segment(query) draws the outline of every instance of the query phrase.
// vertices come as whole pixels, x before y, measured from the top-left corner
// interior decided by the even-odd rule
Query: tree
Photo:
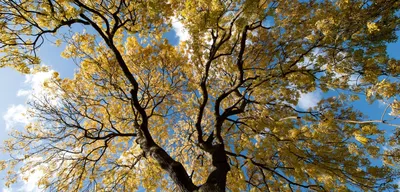
[[[41,188],[53,191],[80,191],[84,190],[117,191],[133,191],[140,186],[149,190],[210,191],[241,190],[270,191],[311,190],[320,191],[361,189],[359,190],[383,190],[396,188],[394,181],[398,178],[399,144],[400,129],[395,123],[400,111],[400,102],[395,100],[399,91],[400,62],[387,56],[386,44],[397,39],[395,32],[398,28],[400,2],[396,0],[279,1],[193,0],[184,2],[175,0],[166,1],[85,0],[0,0],[1,67],[13,67],[24,74],[48,70],[42,66],[36,52],[43,43],[51,43],[48,38],[56,38],[55,44],[65,46],[62,57],[74,59],[78,69],[73,78],[60,78],[57,72],[43,85],[49,94],[30,100],[29,116],[33,121],[22,131],[15,131],[3,148],[14,158],[0,163],[0,168],[9,170],[7,180],[10,185],[20,178],[18,174],[41,170],[43,175],[38,184]],[[381,100],[391,102],[380,119],[371,119],[352,106],[353,102],[366,100],[370,102]],[[182,22],[192,38],[173,47],[162,34],[171,30],[171,20]],[[301,95],[319,90],[328,94],[314,107],[306,111],[296,107]],[[84,26],[88,31],[76,30],[76,26]],[[394,118],[390,119],[386,113],[389,109]]]

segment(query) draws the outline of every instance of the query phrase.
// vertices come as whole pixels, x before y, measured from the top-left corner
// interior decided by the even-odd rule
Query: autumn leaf
[[[388,56],[387,43],[397,40],[400,1],[396,0],[378,1],[345,0],[331,1],[302,1],[298,0],[266,1],[169,0],[130,1],[60,0],[37,1],[27,0],[3,0],[0,4],[0,67],[9,67],[26,74],[49,70],[41,66],[37,51],[45,44],[53,44],[64,49],[60,56],[70,60],[76,67],[73,77],[65,78],[56,71],[43,84],[46,94],[30,96],[28,115],[31,121],[23,130],[14,130],[2,147],[12,158],[0,162],[0,170],[7,172],[6,185],[9,186],[37,171],[42,173],[37,184],[42,190],[63,191],[135,191],[143,188],[148,191],[333,191],[394,191],[397,187],[399,158],[398,139],[400,133],[395,119],[388,119],[387,114],[398,117],[400,105],[396,99],[399,93],[399,61]],[[390,102],[379,120],[366,117],[366,112],[353,107],[355,102],[372,103],[382,100]],[[187,39],[172,46],[168,33],[178,29],[187,32]],[[297,106],[304,102],[312,103],[307,110]],[[312,94],[322,94],[316,99],[303,100]],[[371,158],[380,162],[371,164]]]

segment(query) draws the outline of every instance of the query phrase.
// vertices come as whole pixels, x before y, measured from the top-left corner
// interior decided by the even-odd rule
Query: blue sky
[[[9,68],[0,68],[0,89],[3,90],[0,99],[0,127],[1,131],[0,138],[1,143],[8,137],[7,132],[9,130],[23,127],[23,122],[27,120],[20,115],[24,108],[27,95],[31,89],[40,86],[42,81],[48,74],[43,73],[35,75],[23,75]],[[38,53],[42,59],[42,64],[49,66],[60,73],[61,77],[72,77],[76,65],[71,61],[64,59],[59,56],[63,48],[60,48],[45,44]],[[182,25],[175,20],[173,26],[175,30],[165,34],[172,44],[177,44],[180,40],[184,40],[188,38],[188,35],[182,29]],[[373,117],[381,114],[376,111],[383,112],[384,107],[378,103],[372,105],[368,105],[364,102],[360,102],[355,104],[357,108],[362,109],[371,117]],[[300,107],[305,108],[315,105],[323,96],[321,92],[316,92],[305,95],[299,104]],[[34,177],[39,175],[34,175],[30,181],[21,183],[13,187],[12,191],[35,191],[36,189],[33,185],[35,181]],[[400,41],[388,45],[388,52],[391,57],[398,59],[400,59]],[[4,181],[0,180],[0,189],[4,192],[12,190],[4,187]],[[9,157],[7,155],[0,153],[0,159],[5,159]],[[4,177],[4,173],[0,173],[0,178]],[[400,36],[400,31],[397,35]]]

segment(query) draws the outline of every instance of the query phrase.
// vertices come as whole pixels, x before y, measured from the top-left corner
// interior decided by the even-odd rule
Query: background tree
[[[18,180],[17,167],[22,174],[41,169],[44,174],[38,184],[41,188],[53,191],[81,191],[85,190],[132,191],[141,186],[148,190],[213,191],[233,190],[292,191],[305,189],[319,191],[360,189],[365,190],[382,190],[396,188],[399,128],[394,123],[399,114],[400,103],[394,100],[399,92],[400,62],[387,56],[386,43],[395,41],[398,27],[400,2],[396,0],[280,1],[227,1],[223,0],[159,1],[32,0],[2,0],[0,4],[1,66],[14,68],[23,73],[32,73],[45,70],[35,53],[51,34],[58,40],[54,43],[66,45],[62,56],[74,60],[79,67],[73,78],[61,79],[56,72],[44,85],[50,94],[30,100],[31,108],[29,114],[33,120],[24,130],[12,132],[13,138],[5,143],[5,149],[14,158],[0,164],[8,169],[8,185]],[[388,106],[394,119],[388,119],[385,111],[381,119],[368,119],[362,112],[352,108],[352,102],[364,99],[372,102],[378,99],[385,99],[393,103]],[[191,39],[174,47],[163,37],[163,33],[170,30],[171,18],[179,19],[189,31]],[[322,90],[328,94],[314,108],[304,111],[296,107],[301,94]],[[87,33],[74,30],[76,25],[87,26]],[[70,27],[73,34],[65,33],[64,27]]]

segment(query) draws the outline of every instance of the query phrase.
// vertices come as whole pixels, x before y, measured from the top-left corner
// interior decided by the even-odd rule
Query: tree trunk
[[[226,154],[223,144],[216,144],[218,145],[213,145],[213,148],[211,153],[212,155],[212,163],[214,167],[214,169],[210,174],[207,179],[206,183],[200,186],[198,191],[201,192],[224,192],[226,187],[227,173],[229,172],[230,168]]]
[[[174,160],[168,155],[166,151],[153,142],[147,142],[145,138],[138,136],[137,142],[140,146],[144,152],[147,157],[151,157],[156,160],[163,170],[167,171],[167,172],[172,180],[176,185],[179,191],[184,192],[191,192],[195,191],[202,192],[224,192],[226,187],[227,174],[230,169],[227,159],[226,153],[223,144],[212,145],[212,151],[209,152],[212,154],[212,163],[214,168],[208,177],[206,183],[205,183],[199,187],[193,184],[193,183],[182,164]]]

